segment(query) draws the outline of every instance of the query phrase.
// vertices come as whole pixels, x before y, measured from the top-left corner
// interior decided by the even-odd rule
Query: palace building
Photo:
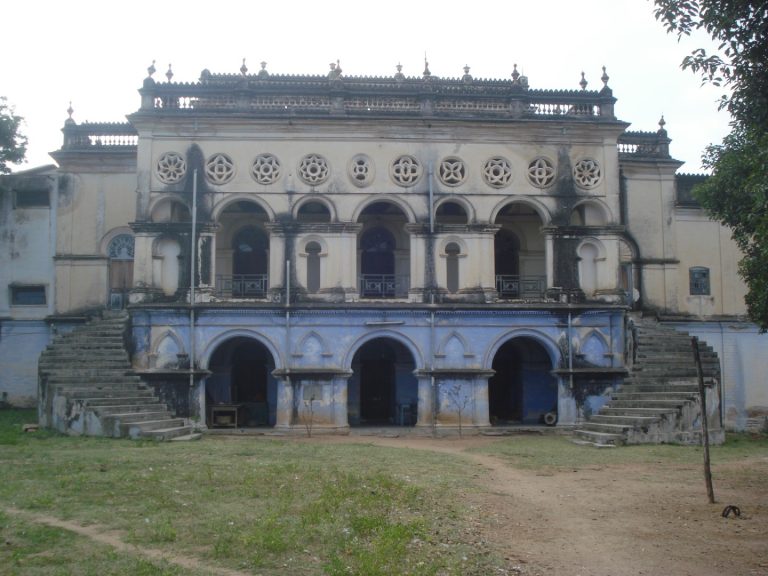
[[[605,68],[593,91],[583,75],[576,90],[537,90],[514,68],[507,79],[493,80],[432,75],[427,65],[420,76],[361,77],[345,75],[337,63],[324,75],[279,75],[262,68],[251,74],[244,62],[239,74],[217,74],[204,70],[196,82],[157,81],[153,65],[140,90],[140,107],[122,123],[76,123],[71,108],[54,165],[8,177],[2,207],[6,231],[1,266],[13,272],[0,299],[0,363],[11,366],[15,334],[27,334],[35,381],[29,391],[29,368],[15,368],[11,397],[39,399],[42,420],[60,428],[80,415],[42,368],[38,385],[36,357],[47,343],[61,340],[95,310],[127,310],[126,350],[131,372],[178,418],[202,428],[223,425],[303,430],[310,418],[315,430],[342,432],[356,426],[398,426],[428,429],[482,429],[515,424],[577,426],[595,416],[638,368],[637,342],[649,320],[702,337],[720,357],[710,418],[714,427],[742,428],[768,404],[766,389],[749,381],[766,369],[744,353],[765,350],[766,342],[743,317],[745,288],[735,273],[739,254],[727,230],[707,218],[689,192],[698,177],[678,174],[663,119],[655,132],[632,131],[616,114],[616,103]],[[22,247],[36,262],[12,254],[21,237],[36,238]],[[88,433],[87,418],[72,429]]]

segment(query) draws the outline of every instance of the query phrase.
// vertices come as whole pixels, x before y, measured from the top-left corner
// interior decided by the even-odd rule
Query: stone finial
[[[394,77],[396,81],[401,81],[405,80],[405,77],[403,73],[402,74],[402,69],[403,67],[401,63],[399,63],[395,66],[397,71]]]
[[[666,134],[666,132],[665,128],[666,122],[663,113],[658,123],[659,127],[658,134]]]
[[[514,83],[518,84],[518,80],[520,76],[520,74],[517,69],[517,65],[516,62],[513,66],[513,71],[511,75]]]
[[[73,116],[74,109],[72,107],[72,102],[70,101],[68,107],[66,111],[68,115],[68,117],[65,122],[65,125],[71,125],[75,124],[75,122],[72,116]]]
[[[462,81],[466,83],[470,83],[473,81],[473,77],[469,74],[471,68],[467,65],[465,65],[463,69],[464,70],[464,74],[462,78]]]
[[[173,71],[172,70],[172,66],[169,62],[169,66],[168,69],[166,73],[166,77],[169,83],[171,82],[174,75]]]
[[[431,72],[429,69],[429,65],[426,54],[425,53],[425,58],[424,60],[425,66],[423,74],[424,79],[429,79],[431,76]]]
[[[583,70],[581,73],[581,79],[579,83],[580,86],[583,92],[586,88],[588,84],[587,80],[585,78],[585,73]]]
[[[241,67],[239,69],[242,76],[244,76],[247,74],[248,70],[247,66],[246,65],[246,58],[243,58]]]
[[[342,70],[340,64],[340,60],[337,59],[336,63],[332,62],[329,64],[330,70],[328,74],[329,80],[335,80],[341,78]]]
[[[261,78],[265,78],[269,77],[269,73],[266,69],[267,63],[266,61],[261,61],[263,62],[260,62],[261,69],[258,73],[258,77]]]
[[[608,82],[610,78],[607,74],[605,65],[602,68],[603,73],[601,77],[601,81],[603,82],[604,86],[604,88],[608,88]]]
[[[147,69],[148,75],[150,79],[156,71],[155,64],[156,60],[155,62],[154,58],[151,64]]]

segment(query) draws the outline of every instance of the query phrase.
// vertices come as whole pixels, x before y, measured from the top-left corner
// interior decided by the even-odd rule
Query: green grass
[[[122,576],[128,574],[135,576],[203,576],[202,572],[184,569],[160,560],[150,560],[139,555],[117,552],[109,545],[96,543],[87,538],[66,530],[24,521],[15,516],[0,512],[0,571],[4,576],[43,575]]]
[[[122,531],[126,541],[137,546],[171,550],[176,554],[195,557],[206,563],[262,574],[396,575],[489,574],[505,562],[486,549],[473,548],[466,536],[466,526],[472,524],[474,511],[466,508],[460,495],[471,483],[475,467],[462,459],[437,454],[359,444],[339,445],[249,437],[228,438],[210,437],[194,443],[160,443],[88,438],[67,438],[46,432],[20,433],[21,422],[31,422],[30,415],[8,410],[0,412],[0,505],[89,524],[94,523]],[[57,539],[73,539],[57,530],[40,528],[57,548]],[[19,573],[54,574],[69,573],[53,568]],[[159,572],[130,570],[123,573],[159,574],[168,567],[156,566]],[[107,552],[94,552],[96,566]],[[30,563],[36,552],[21,553]]]
[[[575,445],[568,436],[542,435],[544,436],[515,436],[481,447],[478,451],[500,457],[515,467],[534,470],[560,471],[590,467],[620,466],[630,464],[666,464],[687,465],[700,464],[703,460],[703,448],[696,446],[664,445],[654,445],[626,446],[618,448],[599,448]],[[712,465],[720,463],[732,462],[743,458],[763,454],[768,458],[768,435],[728,434],[724,445],[710,447]]]

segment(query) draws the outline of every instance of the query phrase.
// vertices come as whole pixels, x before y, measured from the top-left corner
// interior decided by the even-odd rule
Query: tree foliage
[[[10,172],[9,164],[17,164],[22,162],[25,158],[27,142],[27,138],[21,133],[20,129],[23,119],[15,114],[15,110],[7,105],[7,99],[4,97],[0,97],[0,174],[6,174]]]
[[[731,132],[720,144],[708,146],[703,157],[704,165],[712,171],[712,176],[694,190],[698,199],[713,217],[731,228],[735,240],[745,255],[739,265],[739,271],[749,290],[746,300],[749,317],[765,332],[768,328],[768,1],[742,0],[655,0],[655,14],[669,32],[682,36],[702,29],[720,44],[716,53],[709,53],[700,47],[683,60],[682,67],[701,75],[703,81],[731,90],[721,98],[720,106],[732,114]]]

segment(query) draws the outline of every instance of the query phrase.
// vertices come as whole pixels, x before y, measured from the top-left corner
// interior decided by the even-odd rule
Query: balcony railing
[[[266,298],[267,294],[268,280],[268,274],[257,274],[253,275],[217,275],[216,282],[216,294],[221,297],[228,298],[253,298],[257,299]]]
[[[406,275],[364,274],[359,277],[359,289],[361,298],[402,298],[407,297],[409,286],[409,277]]]
[[[545,296],[546,282],[546,277],[542,276],[496,275],[496,289],[500,298],[509,299],[527,299],[536,300],[541,299]]]

